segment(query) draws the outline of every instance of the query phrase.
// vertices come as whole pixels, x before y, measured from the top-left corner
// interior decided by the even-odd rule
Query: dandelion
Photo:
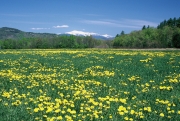
[[[133,118],[129,118],[129,121],[133,121]]]
[[[167,107],[168,112],[170,109],[170,107]]]
[[[63,111],[60,112],[63,114],[67,113],[63,110]]]
[[[126,113],[122,112],[119,112],[120,115],[124,115]]]
[[[58,109],[57,109],[53,112],[58,113],[62,110]]]
[[[6,106],[8,106],[8,103],[3,104]]]
[[[164,117],[164,113],[160,113],[160,116],[163,117]]]
[[[112,119],[112,115],[109,115],[109,118]]]
[[[124,121],[125,119],[126,121],[130,119],[128,117],[124,117]]]
[[[39,110],[39,108],[36,108],[35,107],[34,112],[38,112]]]
[[[53,108],[49,107],[48,108],[46,111],[46,113],[52,112]]]
[[[130,113],[131,114],[133,115],[135,112],[134,110],[131,110]]]
[[[180,115],[180,109],[177,113]]]
[[[171,116],[168,116],[168,118],[171,118]]]
[[[58,120],[62,120],[63,119],[62,116],[58,116],[57,119]]]

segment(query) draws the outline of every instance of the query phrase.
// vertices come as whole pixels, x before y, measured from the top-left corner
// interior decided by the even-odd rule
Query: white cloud
[[[114,25],[115,23],[110,22],[106,21],[92,20],[84,20],[82,21],[83,23],[92,24],[105,25]]]
[[[15,21],[9,20],[5,22],[17,23],[20,24],[43,24],[47,25],[48,24],[53,24],[49,22],[38,22],[24,21]]]
[[[53,26],[53,28],[68,28],[70,26],[66,25],[60,25],[62,26],[56,25],[58,26]]]
[[[136,25],[142,26],[145,25],[149,25],[155,27],[159,24],[157,23],[156,23],[144,20],[130,19],[124,19],[124,20],[126,23],[130,23]]]
[[[33,30],[40,30],[47,29],[51,29],[49,28],[30,28]]]
[[[144,25],[148,26],[147,25],[155,27],[159,24],[152,22],[143,20],[131,19],[122,19],[118,21],[119,20],[115,20],[107,19],[105,20],[83,20],[80,22],[88,24],[101,25],[115,27],[131,28],[135,28],[138,29],[142,28],[143,24]]]

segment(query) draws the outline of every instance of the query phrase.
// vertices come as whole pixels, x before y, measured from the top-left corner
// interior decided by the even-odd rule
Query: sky
[[[157,27],[158,24],[166,19],[167,20],[174,17],[179,18],[180,16],[180,0],[1,0],[0,15],[0,27],[9,27],[18,29],[26,32],[47,33],[63,34],[67,33],[72,34],[97,34],[105,36],[115,36],[123,31],[126,33],[130,33],[131,31],[140,30],[142,29],[143,25],[154,27]]]

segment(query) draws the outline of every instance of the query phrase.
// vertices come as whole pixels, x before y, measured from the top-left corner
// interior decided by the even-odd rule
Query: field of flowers
[[[163,121],[167,120],[180,121],[180,50],[174,50],[165,51],[125,50],[73,50],[63,49],[61,50],[0,50],[0,121],[32,121],[36,120],[41,121],[54,121],[58,120],[67,121],[87,121],[91,120],[96,121],[120,121],[124,120],[131,121],[140,120]]]

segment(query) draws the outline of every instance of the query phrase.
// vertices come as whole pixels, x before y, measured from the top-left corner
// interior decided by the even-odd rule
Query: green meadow
[[[180,119],[180,50],[136,50],[94,49],[81,49],[77,50],[69,49],[47,49],[27,50],[24,49],[20,50],[0,50],[0,121],[57,121],[90,121],[88,120],[97,121],[148,121],[179,121]]]

